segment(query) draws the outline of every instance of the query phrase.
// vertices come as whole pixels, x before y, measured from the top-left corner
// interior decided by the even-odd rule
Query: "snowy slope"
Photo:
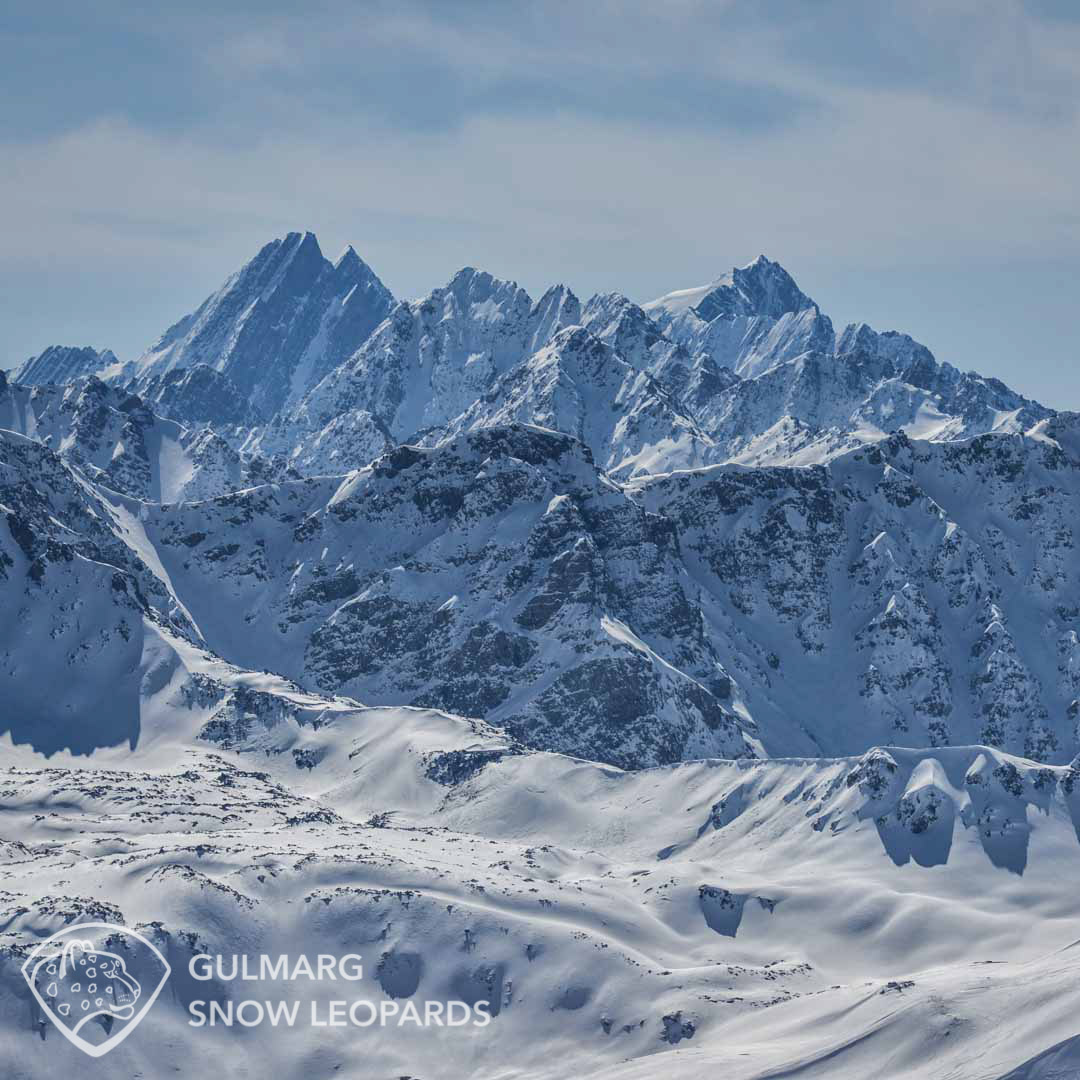
[[[858,759],[696,763],[633,774],[550,755],[522,754],[495,734],[441,714],[324,702],[206,665],[172,689],[186,700],[174,720],[149,728],[136,751],[101,751],[91,769],[61,754],[47,764],[27,750],[10,749],[0,779],[4,811],[0,991],[7,1060],[17,1075],[46,1076],[81,1066],[70,1046],[26,1015],[18,964],[30,944],[73,919],[103,919],[140,927],[166,952],[177,975],[138,1031],[108,1057],[109,1068],[123,1075],[306,1075],[324,1071],[441,1078],[606,1076],[813,1075],[855,1080],[869,1076],[1050,1077],[1049,1063],[1075,1062],[1077,896],[1062,883],[1079,864],[1076,769],[1044,767],[974,746],[930,752],[877,749]],[[490,1000],[494,1017],[487,1028],[427,1029],[189,1028],[188,1002],[232,997],[321,1003],[333,997],[379,1001]],[[183,974],[193,953],[339,954],[362,954],[365,977],[354,985],[300,982],[195,983]]]

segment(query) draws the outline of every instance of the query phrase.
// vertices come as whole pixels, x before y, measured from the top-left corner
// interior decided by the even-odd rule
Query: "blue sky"
[[[121,3],[9,3],[0,30],[0,319],[0,366],[12,366],[51,343],[91,344],[134,357],[273,235],[312,228],[331,258],[351,242],[399,297],[419,296],[471,263],[537,292],[563,280],[582,296],[613,288],[640,300],[705,281],[764,252],[783,263],[838,324],[857,319],[913,333],[945,361],[991,374],[1054,406],[1080,408],[1080,355],[1073,329],[1080,272],[1080,5],[1068,0],[909,0],[905,4],[769,0],[557,3],[435,2],[273,4],[188,1],[168,11]]]

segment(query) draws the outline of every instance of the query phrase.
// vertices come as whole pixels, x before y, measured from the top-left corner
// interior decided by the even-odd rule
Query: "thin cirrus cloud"
[[[1055,404],[1080,405],[1080,375],[1070,374],[1065,283],[1080,267],[1076,197],[1080,23],[1070,5],[1044,0],[987,5],[970,0],[883,6],[847,2],[599,3],[315,3],[300,17],[290,5],[232,3],[225,13],[200,0],[170,12],[73,5],[47,16],[24,4],[0,35],[0,149],[10,166],[0,174],[0,283],[7,340],[0,367],[56,341],[88,342],[135,354],[272,235],[312,227],[330,254],[352,242],[399,296],[423,293],[469,262],[538,289],[562,279],[580,292],[614,288],[640,299],[707,279],[762,252],[781,260],[838,321],[857,318],[909,330],[959,367],[983,369]]]

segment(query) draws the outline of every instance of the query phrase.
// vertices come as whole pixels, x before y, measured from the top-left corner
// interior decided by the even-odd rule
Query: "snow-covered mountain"
[[[203,498],[229,491],[270,477],[271,465],[256,456],[240,454],[211,428],[190,429],[152,413],[137,396],[105,383],[95,376],[81,377],[62,386],[24,386],[8,383],[0,372],[0,429],[24,435],[49,447],[80,468],[88,476],[117,491],[156,502]]]
[[[989,432],[1026,432],[1052,413],[995,380],[959,372],[906,335],[854,324],[839,331],[779,264],[762,257],[701,287],[673,292],[642,307],[617,293],[596,295],[583,306],[567,286],[554,286],[536,302],[516,284],[469,267],[421,300],[396,305],[376,276],[350,248],[335,265],[323,258],[314,235],[295,233],[271,243],[137,361],[131,363],[49,360],[55,349],[27,364],[58,383],[82,373],[81,362],[136,393],[157,413],[194,429],[209,425],[238,451],[272,458],[307,475],[338,473],[366,464],[401,441],[435,443],[475,426],[514,420],[581,435],[602,464],[616,472],[654,473],[727,462],[770,465],[820,463],[900,430],[915,438],[950,440]],[[558,334],[581,325],[618,357],[585,379],[565,349],[550,350]],[[639,375],[617,375],[621,362]]]
[[[678,292],[641,307],[619,294],[601,294],[582,305],[565,286],[553,287],[536,303],[518,286],[468,268],[422,300],[398,306],[357,352],[305,396],[239,444],[269,456],[281,456],[304,473],[332,472],[359,465],[398,442],[421,440],[431,445],[472,427],[513,420],[581,435],[604,465],[617,472],[657,472],[734,461],[755,464],[818,464],[901,429],[913,437],[944,441],[995,431],[1022,433],[1048,417],[1051,411],[1015,393],[996,380],[960,373],[906,335],[854,325],[839,332],[778,264],[761,258],[705,287]],[[580,324],[618,358],[584,377],[582,365],[569,357],[585,355],[586,336],[571,335],[574,348],[554,347],[557,334]]]
[[[515,282],[503,281],[470,267],[459,271],[449,283],[420,300],[398,305],[389,317],[348,362],[327,376],[302,402],[300,415],[314,423],[360,409],[380,418],[393,438],[402,440],[423,430],[445,424],[484,394],[495,379],[524,358],[543,347],[559,329],[579,322],[580,304],[569,290],[552,290],[537,304]]]
[[[811,468],[719,466],[617,484],[574,437],[520,425],[477,428],[435,448],[398,447],[351,475],[257,485],[197,502],[139,503],[139,553],[169,596],[164,613],[186,611],[199,644],[239,667],[275,670],[314,692],[345,693],[368,703],[432,705],[500,725],[529,745],[636,768],[700,756],[857,754],[872,744],[943,745],[981,742],[1043,761],[1068,761],[1080,750],[1080,647],[1077,642],[1080,591],[1068,569],[1074,537],[1080,534],[1080,439],[1074,418],[1062,415],[1033,437],[989,435],[958,443],[915,442],[901,435]],[[804,709],[808,687],[820,688],[822,709]],[[99,495],[122,509],[130,503],[102,488]]]
[[[654,377],[624,361],[618,352],[584,328],[576,325],[557,333],[552,342],[499,377],[486,395],[438,431],[430,441],[443,442],[462,431],[521,422],[570,434],[588,446],[599,465],[614,474],[639,474],[674,468],[690,468],[712,461],[713,442]]]
[[[97,373],[118,362],[111,350],[99,351],[89,347],[51,346],[39,354],[29,358],[10,375],[11,380],[27,386],[36,385],[63,384],[79,377]]]
[[[707,286],[674,292],[643,306],[657,331],[692,355],[702,355],[742,376],[741,380],[711,394],[698,394],[692,404],[693,416],[719,447],[716,461],[739,461],[751,464],[810,464],[823,462],[854,447],[882,439],[896,429],[916,438],[949,440],[996,431],[1014,433],[1026,431],[1050,415],[1048,409],[1013,392],[1003,384],[938,362],[927,348],[906,335],[894,332],[878,333],[865,324],[853,324],[836,334],[830,320],[799,288],[783,268],[762,256],[746,267],[735,270]]]
[[[733,269],[707,285],[675,291],[645,305],[644,310],[666,335],[692,352],[707,352],[719,365],[729,367],[742,377],[753,377],[774,364],[809,351],[829,350],[833,336],[832,324],[811,299],[803,294],[789,274],[777,263],[760,256],[746,267]]]
[[[49,1077],[85,1067],[28,996],[19,967],[33,945],[66,924],[100,921],[137,927],[168,955],[175,976],[140,1030],[108,1057],[116,1075],[372,1075],[424,1077],[779,1077],[1048,1080],[1078,1072],[1075,870],[1080,869],[1080,417],[1031,402],[995,380],[957,371],[904,334],[833,325],[778,264],[764,260],[644,306],[613,292],[581,302],[563,285],[535,300],[517,285],[468,268],[421,300],[397,304],[354,253],[329,264],[310,233],[273,242],[135,364],[52,349],[0,383],[0,1001],[0,1056],[13,1076]],[[341,987],[276,983],[247,996],[225,980],[196,986],[185,970],[193,953],[339,954],[364,954],[356,995],[380,1002],[490,1001],[487,1028],[189,1028],[189,1002],[269,995],[323,1008]]]
[[[106,373],[140,391],[156,378],[174,370],[204,365],[225,376],[256,412],[267,419],[285,404],[296,401],[339,363],[346,359],[384,318],[394,303],[391,294],[350,246],[334,264],[324,258],[314,234],[307,232],[272,241],[190,314],[178,321],[137,362],[115,365]],[[182,415],[180,421],[200,421],[209,417]]]

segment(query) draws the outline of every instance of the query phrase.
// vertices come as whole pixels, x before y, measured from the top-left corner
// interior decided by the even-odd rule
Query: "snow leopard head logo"
[[[23,964],[22,973],[45,1015],[69,1041],[91,1057],[102,1057],[130,1034],[146,1014],[170,974],[170,966],[158,950],[139,933],[113,924],[83,923],[66,928],[38,945]]]

